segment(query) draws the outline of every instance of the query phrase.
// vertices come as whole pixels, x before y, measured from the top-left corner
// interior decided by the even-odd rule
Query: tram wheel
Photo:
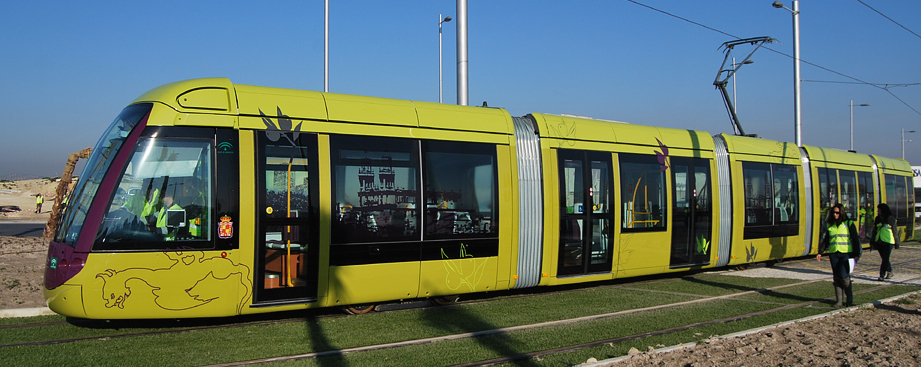
[[[347,314],[357,315],[366,314],[374,310],[375,305],[371,304],[366,304],[362,305],[354,305],[342,308]]]
[[[750,266],[752,264],[749,264],[745,263],[747,264],[742,264],[735,266],[735,270],[741,271],[743,270],[747,270]]]
[[[768,267],[772,267],[776,265],[780,264],[784,262],[784,259],[780,259],[776,260],[768,261],[766,265]]]
[[[439,305],[449,305],[454,304],[459,301],[459,296],[457,295],[453,295],[449,296],[440,296],[432,298],[433,302]]]

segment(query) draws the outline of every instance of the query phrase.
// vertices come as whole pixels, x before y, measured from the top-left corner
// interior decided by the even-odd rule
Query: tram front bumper
[[[44,294],[48,307],[53,311],[64,316],[82,318],[86,318],[86,312],[83,304],[82,291],[82,287],[78,285],[69,285],[65,284],[52,289],[44,289]]]

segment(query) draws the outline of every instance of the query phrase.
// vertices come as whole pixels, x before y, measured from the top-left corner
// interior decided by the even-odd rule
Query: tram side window
[[[492,237],[498,234],[496,147],[492,145],[485,144],[423,141],[425,219],[425,231],[426,239],[433,239],[467,237]]]
[[[332,244],[419,240],[419,222],[417,204],[419,200],[418,142],[414,140],[375,137],[331,136],[332,184],[334,202],[332,210]]]
[[[211,248],[211,212],[212,142],[208,140],[151,138],[140,140],[130,160],[126,165],[98,232],[94,250],[128,250],[159,249],[180,247],[201,248]]]
[[[667,210],[668,206],[666,194],[666,173],[656,156],[635,154],[619,154],[620,175],[623,205],[622,210],[624,214],[623,226],[624,232],[639,231],[662,231],[666,229]]]
[[[745,222],[744,239],[775,237],[794,235],[798,234],[799,210],[798,180],[796,166],[753,162],[742,162],[743,173],[745,208]]]

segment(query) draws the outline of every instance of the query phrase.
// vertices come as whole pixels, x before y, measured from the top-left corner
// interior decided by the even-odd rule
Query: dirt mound
[[[590,366],[727,366],[916,366],[921,364],[921,341],[918,337],[921,332],[921,297],[914,295],[888,304],[844,311],[834,315],[770,329],[740,337],[708,340],[694,346],[663,353],[632,351],[630,357],[617,363],[597,363]]]
[[[0,220],[5,219],[36,219],[38,218],[47,219],[53,207],[55,199],[55,192],[59,182],[46,179],[31,179],[33,180],[5,181],[0,182],[0,207],[7,209],[5,210],[0,210]],[[36,194],[43,194],[44,200],[41,213],[35,213],[36,203]]]
[[[47,246],[40,237],[22,237],[0,236],[0,309],[44,307],[45,303],[42,292],[42,287],[44,276],[45,260],[47,253]]]

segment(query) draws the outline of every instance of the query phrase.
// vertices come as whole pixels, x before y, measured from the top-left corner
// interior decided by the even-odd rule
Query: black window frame
[[[500,215],[499,207],[498,155],[495,143],[459,142],[373,136],[340,135],[332,134],[330,140],[331,219],[330,266],[338,266],[467,258],[489,257],[498,255],[499,236],[498,227]],[[413,168],[414,185],[412,201],[416,206],[412,210],[417,221],[415,232],[411,235],[378,238],[365,234],[360,237],[345,232],[350,229],[337,221],[341,206],[338,200],[338,185],[339,175],[337,167],[343,165],[353,166],[361,164],[361,159],[342,157],[340,152],[360,150],[385,152],[402,145],[401,149],[393,151],[409,155],[408,163],[400,163],[398,167]],[[492,184],[494,211],[492,226],[496,229],[490,234],[427,235],[425,202],[426,178],[425,154],[430,151],[442,153],[451,151],[464,152],[471,150],[488,152],[493,161],[493,180]]]

